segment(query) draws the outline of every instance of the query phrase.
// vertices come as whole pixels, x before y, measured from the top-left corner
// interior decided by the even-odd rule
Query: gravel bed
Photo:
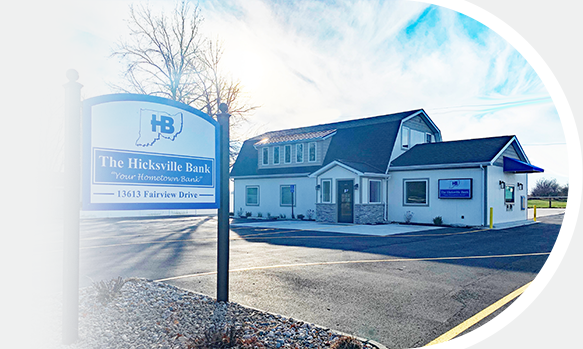
[[[81,289],[80,296],[79,340],[74,344],[61,347],[71,349],[98,348],[141,348],[187,349],[206,348],[196,341],[211,333],[224,333],[225,329],[237,329],[238,338],[248,344],[240,348],[329,348],[331,344],[341,336],[336,332],[294,319],[267,313],[229,302],[218,302],[212,298],[181,289],[172,285],[141,279],[128,279],[114,298],[103,304],[98,298],[98,290],[94,287]],[[362,347],[370,349],[378,347],[365,341]]]

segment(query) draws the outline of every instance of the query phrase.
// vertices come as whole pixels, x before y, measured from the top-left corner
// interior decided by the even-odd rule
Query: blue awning
[[[522,161],[504,156],[503,159],[503,172],[522,173],[535,173],[544,172],[544,169],[537,167]]]

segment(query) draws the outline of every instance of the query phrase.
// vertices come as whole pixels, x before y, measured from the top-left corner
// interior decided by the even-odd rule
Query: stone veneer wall
[[[320,203],[316,203],[316,221],[320,222],[333,223],[337,223],[337,211],[336,204]]]
[[[384,208],[385,208],[383,204],[354,204],[354,224],[369,224],[384,223]]]

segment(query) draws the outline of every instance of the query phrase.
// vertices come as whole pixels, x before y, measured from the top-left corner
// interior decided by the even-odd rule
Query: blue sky
[[[225,52],[223,59],[224,68],[244,85],[249,102],[260,107],[237,136],[244,138],[265,131],[337,121],[423,108],[441,129],[444,140],[494,136],[512,134],[517,135],[532,163],[545,169],[545,174],[531,176],[532,183],[539,177],[553,177],[563,184],[568,183],[567,149],[559,116],[543,83],[527,61],[499,35],[469,17],[439,6],[410,1],[337,0],[329,1],[200,0],[204,34],[223,41]],[[123,0],[82,1],[60,0],[50,6],[40,5],[40,11],[32,15],[32,20],[46,28],[42,33],[31,34],[45,54],[45,61],[37,67],[47,102],[57,111],[61,106],[65,70],[72,67],[80,72],[84,98],[113,92],[107,84],[117,82],[122,66],[109,55],[116,42],[127,35],[126,20],[130,1]],[[174,1],[149,1],[154,9],[172,9]],[[43,119],[44,127],[58,132],[58,113],[51,119]]]

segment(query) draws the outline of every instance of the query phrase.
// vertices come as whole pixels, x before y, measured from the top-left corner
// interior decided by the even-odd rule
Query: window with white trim
[[[322,187],[321,185],[322,191],[322,202],[325,203],[331,203],[331,196],[332,198],[331,191],[331,180],[322,180]]]
[[[292,206],[292,201],[294,207],[296,206],[295,193],[295,189],[293,193],[291,191],[291,185],[281,185],[280,188],[280,206]],[[294,187],[297,189],[297,186]]]
[[[273,148],[273,164],[279,164],[280,162],[280,148],[281,147],[277,146]]]
[[[246,206],[258,206],[259,204],[259,186],[246,186]]]
[[[284,148],[284,163],[288,164],[291,163],[291,154],[292,150],[291,145],[285,145]]]
[[[299,163],[303,163],[303,158],[304,154],[303,145],[301,142],[300,144],[296,144],[296,162]]]
[[[317,147],[315,142],[312,142],[308,144],[308,150],[309,154],[308,161],[311,162],[316,162],[317,158],[316,153],[316,147]]]
[[[409,148],[409,137],[410,129],[407,127],[402,127],[401,134],[401,144],[402,148],[407,149]]]
[[[377,180],[370,180],[369,183],[369,203],[380,203],[381,201],[381,181]]]
[[[429,201],[428,200],[428,189],[429,183],[428,179],[413,179],[409,180],[404,180],[404,205],[422,205],[427,206]]]
[[[264,165],[268,165],[269,163],[269,149],[268,147],[264,147],[263,149],[262,147],[262,164]]]

